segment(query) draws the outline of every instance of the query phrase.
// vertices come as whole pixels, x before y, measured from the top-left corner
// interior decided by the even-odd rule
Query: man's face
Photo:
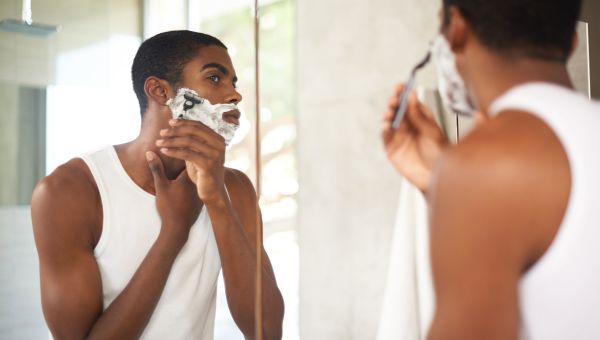
[[[202,97],[209,100],[213,104],[233,103],[238,104],[242,99],[242,95],[236,90],[237,77],[230,57],[226,49],[218,46],[207,46],[199,49],[198,55],[187,64],[183,69],[180,87],[188,88],[196,91]],[[239,111],[236,115],[225,115],[223,119],[230,123],[239,124]]]
[[[439,14],[441,36],[434,41],[432,53],[437,65],[440,88],[442,98],[447,106],[453,109],[454,112],[462,114],[471,115],[475,109],[475,103],[470,86],[468,67],[470,63],[466,60],[477,56],[472,53],[467,53],[468,44],[467,39],[470,29],[465,18],[456,6],[446,7],[443,4]]]

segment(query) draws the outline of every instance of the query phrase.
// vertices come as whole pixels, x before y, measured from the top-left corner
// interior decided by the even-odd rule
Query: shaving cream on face
[[[454,113],[468,116],[472,116],[474,111],[476,111],[464,81],[457,69],[455,56],[448,42],[441,33],[435,40],[432,49],[432,54],[437,67],[439,92],[443,102],[446,106],[454,111]]]
[[[223,114],[238,109],[236,104],[212,104],[206,99],[201,97],[193,90],[186,88],[180,88],[174,98],[169,99],[166,103],[172,111],[173,118],[180,119],[186,119],[198,121],[207,126],[220,135],[225,139],[225,144],[229,145],[234,136],[235,132],[239,126],[228,122],[223,119]]]

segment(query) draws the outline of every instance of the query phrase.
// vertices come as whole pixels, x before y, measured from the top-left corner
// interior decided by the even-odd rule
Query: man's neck
[[[478,106],[487,116],[490,105],[498,98],[513,87],[523,84],[533,82],[545,82],[569,88],[573,88],[565,63],[557,61],[550,61],[528,58],[521,58],[507,59],[485,51],[485,58],[478,58],[478,65],[468,65],[471,72],[471,90],[474,95]]]
[[[185,163],[182,161],[166,157],[160,151],[155,143],[160,137],[159,130],[169,128],[168,120],[164,119],[159,112],[153,112],[147,111],[142,121],[142,126],[139,136],[131,142],[116,146],[116,150],[124,168],[133,181],[146,191],[154,193],[154,180],[145,157],[146,151],[152,151],[161,158],[167,178],[174,179],[185,169]]]

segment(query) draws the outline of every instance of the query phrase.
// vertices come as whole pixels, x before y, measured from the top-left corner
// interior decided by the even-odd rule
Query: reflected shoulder
[[[257,198],[255,189],[251,181],[246,174],[241,171],[235,169],[225,168],[225,181],[228,193],[232,204],[242,219],[247,222],[243,224],[250,226],[255,224],[258,200]]]
[[[32,198],[32,215],[34,230],[40,228],[68,232],[79,229],[83,225],[92,225],[98,215],[97,209],[100,205],[100,200],[98,190],[92,176],[82,159],[73,159],[59,167],[39,182],[34,190]]]
[[[83,161],[79,158],[75,158],[57,168],[50,174],[42,179],[36,186],[34,192],[34,196],[49,196],[55,199],[66,198],[85,198],[84,194],[90,194],[97,190],[94,180],[89,170]]]
[[[236,194],[246,198],[251,195],[256,198],[256,192],[253,184],[250,179],[246,174],[239,170],[230,168],[225,168],[225,181],[228,191],[234,191]]]

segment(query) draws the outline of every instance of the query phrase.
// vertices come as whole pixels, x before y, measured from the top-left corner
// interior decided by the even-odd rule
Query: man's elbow
[[[280,322],[272,323],[274,324],[269,327],[264,327],[263,338],[266,340],[278,340],[282,339],[282,319]]]
[[[283,327],[284,307],[283,300],[282,298],[279,305],[271,310],[271,314],[266,318],[263,318],[262,333],[262,338],[265,340],[278,340],[282,339],[283,333]],[[256,335],[254,331],[256,327],[251,327],[251,332],[245,333],[245,339],[249,340],[256,339]],[[267,310],[263,310],[263,315],[267,314]]]
[[[282,339],[282,333],[283,335],[282,327],[282,323],[278,323],[280,324],[270,326],[268,325],[263,325],[263,329],[262,338],[264,340],[278,340]],[[252,340],[257,339],[256,334],[253,330],[250,334],[245,334],[244,338],[247,340]]]

